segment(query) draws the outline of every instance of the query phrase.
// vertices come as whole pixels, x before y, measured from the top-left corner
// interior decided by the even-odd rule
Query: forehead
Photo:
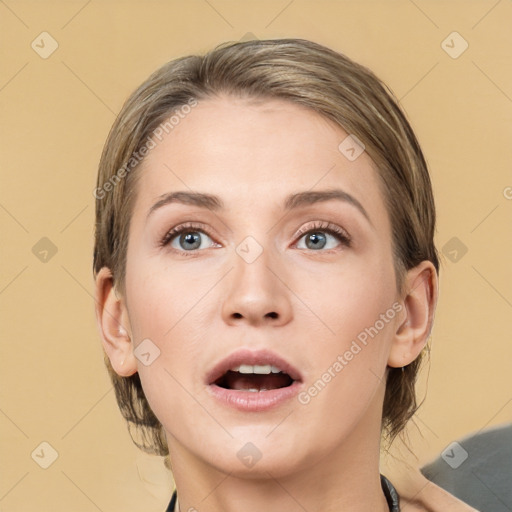
[[[163,194],[176,190],[191,190],[210,193],[225,198],[225,203],[244,201],[245,204],[264,205],[267,201],[275,205],[291,192],[340,187],[358,199],[375,219],[386,213],[374,164],[366,152],[351,161],[340,148],[349,135],[339,125],[310,109],[287,100],[273,99],[244,99],[221,96],[201,101],[161,136],[152,138],[155,144],[141,165],[137,206],[146,210]]]

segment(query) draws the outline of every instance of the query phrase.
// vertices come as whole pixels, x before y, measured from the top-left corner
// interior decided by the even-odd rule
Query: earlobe
[[[121,376],[131,376],[137,371],[137,362],[133,352],[131,333],[127,311],[123,298],[119,298],[113,285],[112,273],[107,267],[103,267],[98,273],[95,280],[96,306],[95,310],[97,323],[104,351],[107,355],[114,370]]]
[[[426,260],[408,271],[406,279],[406,295],[403,299],[405,314],[397,325],[388,360],[388,367],[404,367],[416,359],[426,344],[432,328],[434,315],[438,294],[438,282],[437,273],[432,262]]]

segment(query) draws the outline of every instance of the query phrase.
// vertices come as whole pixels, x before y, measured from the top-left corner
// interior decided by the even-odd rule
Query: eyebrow
[[[328,189],[330,190],[312,191],[306,191],[291,194],[284,199],[284,209],[287,211],[293,210],[318,203],[335,200],[347,203],[356,208],[366,219],[373,228],[373,224],[367,212],[361,203],[353,196],[347,192],[340,189]],[[211,194],[196,192],[180,191],[163,194],[159,199],[148,211],[147,218],[158,209],[169,204],[178,203],[208,209],[215,212],[225,208],[224,203],[220,197]]]

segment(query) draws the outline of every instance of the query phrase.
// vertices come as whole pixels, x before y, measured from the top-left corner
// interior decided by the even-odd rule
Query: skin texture
[[[427,341],[437,300],[437,278],[433,263],[425,261],[407,273],[407,292],[401,297],[396,290],[391,245],[391,226],[372,160],[365,152],[351,162],[337,148],[348,134],[335,124],[309,109],[281,100],[259,102],[223,97],[201,101],[145,158],[131,222],[128,247],[125,297],[113,288],[109,269],[103,268],[96,278],[97,316],[103,346],[116,372],[127,377],[138,370],[147,400],[165,429],[181,510],[238,511],[323,511],[388,510],[379,480],[380,428],[387,366],[400,367],[414,361]],[[272,410],[258,413],[238,412],[214,401],[203,380],[207,371],[238,348],[273,350],[301,371],[305,391],[317,381],[364,329],[374,325],[395,303],[400,310],[307,405],[294,398]],[[361,202],[372,223],[350,203],[332,200],[285,212],[282,201],[290,193],[341,188]],[[215,194],[225,202],[225,209],[217,212],[195,206],[172,203],[156,210],[147,218],[148,210],[166,193],[181,190]],[[193,250],[178,236],[165,248],[158,245],[171,228],[189,222],[202,223],[201,248]],[[313,231],[326,237],[319,247],[307,242],[316,224],[329,222],[346,230],[352,239],[350,247],[319,227]],[[161,354],[147,367],[134,356],[133,350],[148,337]],[[257,447],[262,457],[251,469],[242,464],[236,453],[250,441]],[[249,264],[236,249],[250,235],[263,252]]]
[[[468,505],[424,477],[418,468],[413,468],[404,464],[400,470],[393,477],[393,483],[400,496],[402,512],[443,512],[447,511],[454,512],[478,512],[478,510]]]

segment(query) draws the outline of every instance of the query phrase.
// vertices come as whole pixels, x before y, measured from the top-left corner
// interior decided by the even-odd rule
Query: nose
[[[286,279],[282,268],[268,250],[264,249],[254,261],[245,258],[235,251],[233,257],[234,268],[229,277],[228,292],[222,306],[222,315],[225,322],[231,325],[243,322],[253,326],[266,325],[279,326],[286,325],[292,319],[292,306],[290,300],[292,292],[286,285]]]

